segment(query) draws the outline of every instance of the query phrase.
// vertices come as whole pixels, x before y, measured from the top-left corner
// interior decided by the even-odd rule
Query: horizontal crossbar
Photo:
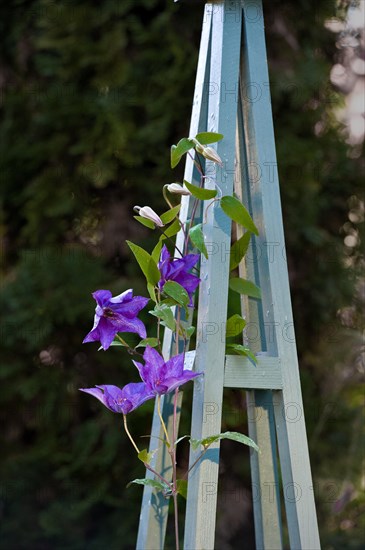
[[[280,361],[279,357],[273,357],[262,355],[257,357],[257,363],[255,367],[247,357],[233,355],[225,355],[225,364],[224,387],[229,388],[279,390],[283,388]],[[187,370],[192,370],[195,359],[195,350],[186,352],[184,368]]]

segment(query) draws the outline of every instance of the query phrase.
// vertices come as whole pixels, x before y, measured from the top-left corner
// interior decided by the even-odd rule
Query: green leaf
[[[194,185],[184,180],[184,184],[194,197],[195,197],[201,200],[208,200],[214,198],[217,194],[217,190],[213,190],[201,188]]]
[[[141,216],[134,216],[135,219],[143,225],[149,228],[154,230],[156,226],[155,225],[152,221],[148,219]]]
[[[196,135],[196,139],[203,145],[212,144],[210,143],[215,143],[223,139],[223,134],[211,132],[201,132]]]
[[[223,196],[220,202],[223,210],[231,219],[247,229],[258,236],[259,234],[258,230],[253,221],[249,213],[243,204],[236,198],[232,196]]]
[[[246,253],[248,248],[251,236],[251,232],[246,232],[232,245],[230,255],[230,272],[237,267]]]
[[[179,212],[180,208],[180,204],[176,206],[167,211],[160,216],[161,219],[164,224],[165,225],[166,225],[176,218],[176,217]]]
[[[203,439],[198,440],[198,439],[190,439],[191,446],[193,450],[197,450],[201,444],[205,448],[209,447],[212,444],[220,440],[226,439],[233,440],[238,442],[249,446],[253,448],[257,451],[259,451],[259,447],[257,445],[252,439],[245,435],[237,432],[232,432],[228,431],[223,433],[207,437]]]
[[[163,243],[159,240],[155,246],[151,253],[151,257],[156,263],[156,265],[160,258],[160,255]]]
[[[168,305],[164,304],[159,304],[155,306],[154,310],[149,311],[150,314],[161,319],[162,324],[170,329],[170,330],[175,331],[176,326],[176,322],[173,314],[171,309]]]
[[[153,285],[157,284],[160,278],[160,273],[157,267],[156,263],[151,257],[149,253],[142,248],[127,240],[126,242],[129,247],[133,253],[142,271],[146,278],[147,282]]]
[[[180,225],[179,220],[176,219],[169,227],[164,230],[163,235],[162,233],[159,240],[161,242],[167,238],[176,235],[179,231],[181,226]]]
[[[163,292],[176,301],[180,306],[187,307],[190,301],[189,295],[186,291],[181,285],[174,281],[167,281],[163,287]]]
[[[183,498],[187,499],[187,480],[185,479],[177,479],[176,482],[177,493],[181,495]]]
[[[246,325],[246,321],[238,314],[234,314],[227,320],[226,327],[226,336],[227,338],[236,336],[242,333],[243,330]]]
[[[242,278],[231,278],[229,282],[229,286],[232,290],[241,294],[247,295],[253,298],[261,299],[261,291],[259,287],[258,287],[252,282]]]
[[[172,145],[171,150],[171,167],[173,168],[177,166],[177,165],[180,161],[181,157],[191,149],[195,146],[192,140],[188,138],[182,138],[178,143],[177,145]]]
[[[153,450],[155,451],[150,452],[149,453],[147,449],[144,449],[138,453],[138,459],[142,461],[144,463],[150,464],[151,460],[158,450],[158,449]]]
[[[235,351],[238,355],[240,355],[248,357],[251,362],[255,367],[257,363],[257,359],[251,350],[247,347],[243,345],[239,344],[227,344],[226,347],[227,352],[233,350],[231,351]]]
[[[111,346],[116,346],[127,347],[119,340],[113,340],[110,345]],[[101,345],[98,349],[98,351],[104,350],[103,349],[103,348]]]
[[[204,236],[202,230],[202,224],[197,224],[190,229],[189,234],[191,241],[196,248],[208,259],[208,252],[206,246],[204,242]]]
[[[131,484],[137,484],[150,486],[156,489],[163,491],[169,490],[169,486],[166,484],[161,482],[154,479],[150,479],[144,478],[142,479],[136,479],[132,481],[127,484],[127,488],[131,486]]]
[[[155,287],[151,283],[147,283],[147,289],[152,300],[156,303],[157,303],[157,300],[155,292]]]
[[[189,322],[180,320],[180,332],[181,336],[188,338],[190,338],[195,331],[195,327],[194,326],[190,326]]]
[[[156,347],[159,345],[159,341],[158,339],[153,337],[149,337],[140,341],[136,348],[149,346],[152,347]]]
[[[156,285],[160,279],[161,275],[156,263],[151,256],[149,261],[148,268],[148,276],[147,281],[152,285]]]

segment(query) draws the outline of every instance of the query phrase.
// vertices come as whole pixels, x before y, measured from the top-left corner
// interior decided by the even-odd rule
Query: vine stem
[[[155,475],[164,483],[168,486],[171,492],[173,492],[173,486],[161,475],[153,468],[146,462],[143,462],[144,466]]]
[[[138,355],[142,356],[143,355],[135,350],[136,349],[131,348],[123,338],[118,335],[120,334],[116,334],[116,338],[127,348],[128,353],[129,353],[132,355]]]
[[[129,350],[133,350],[132,349],[128,344],[123,338],[118,335],[120,334],[116,334],[117,339],[123,344],[123,346],[127,347]]]
[[[209,448],[209,446],[208,446],[204,448],[204,449],[186,472],[184,476],[185,480],[190,472],[194,467],[201,459],[207,451]]]
[[[161,413],[161,396],[159,395],[157,395],[157,409],[160,421],[166,437],[166,440],[169,446],[171,445],[170,442],[166,426]]]
[[[172,484],[170,483],[160,474],[146,462],[143,462],[144,466],[156,476],[165,484],[168,486],[172,493],[174,493],[174,489]],[[140,451],[129,431],[127,424],[127,419],[125,414],[123,414],[123,416],[124,428],[133,446],[139,455]]]
[[[177,496],[178,496],[176,492],[173,493],[174,509],[175,529],[176,549],[177,550],[179,550],[179,535],[178,516],[178,507]]]
[[[176,550],[179,550],[179,537],[178,514],[178,502],[177,483],[176,460],[176,450],[177,428],[177,406],[179,389],[178,386],[175,390],[174,398],[173,411],[173,442],[174,442],[171,454],[171,457],[173,469],[173,485],[172,483],[174,489],[173,494],[174,508],[175,530]]]
[[[203,169],[198,153],[197,155],[198,161],[199,161],[198,163],[190,152],[187,152],[188,156],[191,158],[197,169],[200,174],[203,175]]]
[[[170,243],[172,243],[174,247],[174,251],[176,248],[177,252],[180,254],[181,258],[183,255],[179,248],[177,247],[175,242],[167,235],[166,234],[159,226],[158,228],[160,231]]]
[[[173,446],[171,449],[170,453],[172,465],[173,476],[172,483],[174,491],[173,492],[174,512],[175,534],[176,550],[179,550],[179,536],[178,513],[178,503],[177,482],[176,459],[176,451],[177,429],[177,407],[178,399],[179,387],[177,387],[174,394],[173,409],[173,423],[172,430]],[[181,315],[181,308],[177,305],[176,323],[175,342],[176,356],[179,352],[179,334]]]
[[[124,428],[133,446],[139,455],[140,451],[134,440],[129,431],[127,424],[127,418],[125,414],[123,414],[123,418]]]
[[[193,205],[191,218],[190,221],[189,226],[185,234],[184,251],[185,255],[187,252],[188,246],[189,234],[193,224],[196,212],[198,206],[199,200],[196,198]],[[199,156],[197,153],[197,156],[199,163],[188,153],[191,157],[197,168],[201,176],[200,187],[203,187],[203,183],[206,176],[205,175],[201,161]]]

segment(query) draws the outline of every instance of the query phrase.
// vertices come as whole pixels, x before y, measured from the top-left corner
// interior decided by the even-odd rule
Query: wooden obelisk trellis
[[[262,453],[251,452],[251,462],[256,548],[278,550],[283,547],[280,499],[284,501],[291,550],[315,550],[320,548],[299,375],[287,270],[268,77],[262,5],[260,0],[221,0],[206,4],[189,136],[203,131],[221,132],[225,137],[216,147],[224,165],[221,170],[207,164],[211,178],[206,180],[206,186],[214,188],[216,182],[223,195],[237,194],[248,207],[259,230],[259,237],[253,239],[248,261],[240,267],[240,272],[261,287],[262,300],[246,299],[242,301],[242,311],[251,330],[250,346],[259,358],[256,368],[245,357],[225,355],[224,334],[227,312],[231,223],[222,211],[218,201],[209,209],[204,229],[210,259],[202,261],[198,311],[196,350],[187,353],[186,362],[205,375],[194,384],[191,436],[198,439],[220,432],[224,387],[246,389],[250,434],[259,446]],[[189,476],[184,543],[185,550],[212,550],[214,542],[219,460],[219,444],[214,444]],[[145,486],[141,511],[137,550],[163,550],[168,504],[167,499]],[[155,458],[154,467],[168,476],[170,467],[167,452],[160,451]],[[156,448],[156,437],[163,437],[156,412],[152,428],[151,450]],[[186,158],[185,180],[199,183],[192,161]],[[171,421],[172,397],[166,396],[163,403],[163,415],[167,422]],[[163,349],[166,358],[173,352],[171,332],[166,330]],[[188,219],[191,205],[188,197],[183,197],[180,219]],[[182,245],[183,235],[177,236],[177,246]],[[191,451],[190,465],[198,455]]]

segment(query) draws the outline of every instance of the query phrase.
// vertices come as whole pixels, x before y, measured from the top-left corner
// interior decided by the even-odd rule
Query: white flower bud
[[[203,145],[199,143],[196,146],[196,151],[206,158],[207,159],[216,163],[220,165],[221,166],[223,166],[223,163],[217,152],[212,147]]]
[[[185,195],[191,195],[190,191],[181,185],[177,183],[167,184],[167,189],[170,193],[174,194]]]
[[[203,153],[202,153],[204,157],[220,165],[221,166],[223,166],[223,163],[220,157],[216,151],[212,147],[206,146],[204,149]]]
[[[163,227],[165,225],[164,224],[161,219],[156,213],[153,209],[148,206],[141,207],[139,206],[135,206],[134,209],[141,217],[151,220],[155,225],[159,227]]]

